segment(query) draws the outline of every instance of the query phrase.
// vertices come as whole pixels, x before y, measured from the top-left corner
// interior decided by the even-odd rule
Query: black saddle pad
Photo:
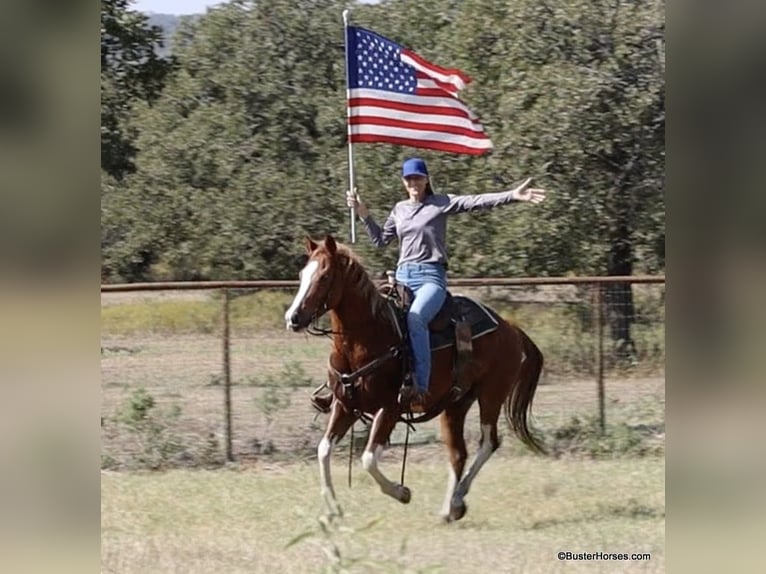
[[[471,328],[472,340],[492,332],[498,328],[498,323],[493,313],[480,303],[468,297],[456,295],[452,297],[454,304],[458,307],[464,319],[470,323]],[[431,350],[433,351],[449,347],[455,345],[455,339],[454,324],[450,323],[447,328],[441,331],[430,333]]]

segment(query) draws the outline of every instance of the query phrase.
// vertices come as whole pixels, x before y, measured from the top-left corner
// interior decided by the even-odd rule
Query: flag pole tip
[[[344,25],[348,25],[348,17],[349,11],[350,10],[346,9],[344,11],[343,9],[342,15],[344,23]]]

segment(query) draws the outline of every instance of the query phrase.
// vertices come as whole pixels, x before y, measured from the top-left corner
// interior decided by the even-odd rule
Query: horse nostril
[[[296,325],[298,324],[298,315],[297,311],[291,315],[290,320],[291,324]]]

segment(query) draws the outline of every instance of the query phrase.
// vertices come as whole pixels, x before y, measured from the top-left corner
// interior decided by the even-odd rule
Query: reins
[[[390,346],[384,354],[367,363],[358,369],[350,373],[342,373],[330,365],[329,368],[337,378],[344,386],[344,391],[358,379],[377,369],[384,362],[392,358],[397,358],[403,350],[403,344]]]
[[[328,310],[326,300],[321,307],[314,313],[309,324],[306,328],[306,332],[310,335],[315,336],[328,336],[335,335],[346,336],[343,332],[334,331],[330,329],[323,328],[318,325],[319,318]]]
[[[409,436],[411,425],[410,423],[406,423],[405,437],[403,454],[401,474],[400,484],[404,485],[406,462],[408,450]]]

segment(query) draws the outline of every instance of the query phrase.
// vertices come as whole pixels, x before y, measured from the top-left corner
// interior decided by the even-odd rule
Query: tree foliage
[[[169,68],[169,63],[156,55],[155,48],[162,46],[161,31],[158,27],[148,26],[146,17],[140,13],[128,9],[129,0],[101,0],[101,168],[111,176],[119,179],[133,170],[132,162],[135,152],[131,135],[125,124],[131,114],[134,101],[150,102],[157,98],[162,88],[164,78]]]

